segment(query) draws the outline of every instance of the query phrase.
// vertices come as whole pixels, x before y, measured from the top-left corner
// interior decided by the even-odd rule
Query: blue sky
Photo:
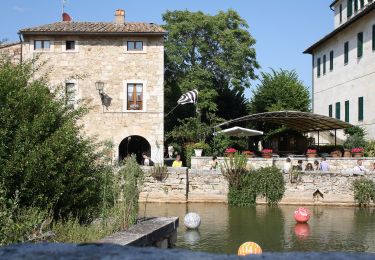
[[[202,11],[210,14],[214,14],[221,10],[234,9],[248,22],[250,32],[257,41],[256,48],[258,61],[261,66],[260,71],[267,71],[271,68],[295,69],[304,83],[311,87],[311,55],[301,54],[306,48],[329,32],[333,29],[333,13],[328,6],[333,0],[223,0],[85,0],[68,0],[66,11],[77,21],[113,21],[114,11],[118,8],[126,9],[126,21],[138,21],[162,23],[162,14],[167,10],[181,10]],[[22,28],[59,21],[61,16],[61,0],[0,0],[0,22],[1,26],[0,33],[0,39],[7,39],[12,42],[18,39],[17,31]],[[248,98],[251,94],[251,89],[245,94]],[[253,88],[257,82],[253,82]]]

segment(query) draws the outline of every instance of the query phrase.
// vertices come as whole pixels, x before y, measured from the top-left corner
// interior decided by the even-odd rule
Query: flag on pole
[[[177,102],[180,105],[182,105],[190,103],[196,104],[197,103],[198,95],[198,90],[194,89],[194,90],[186,92],[187,93],[183,94]]]

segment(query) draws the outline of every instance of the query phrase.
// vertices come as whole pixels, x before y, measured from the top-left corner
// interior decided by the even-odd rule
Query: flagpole
[[[173,108],[171,108],[173,109],[169,111],[165,116],[166,117],[172,113],[180,104],[178,104]]]

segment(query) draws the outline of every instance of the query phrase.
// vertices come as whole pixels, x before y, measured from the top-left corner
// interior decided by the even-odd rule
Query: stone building
[[[74,22],[65,13],[63,21],[20,30],[21,41],[20,48],[22,60],[30,59],[38,56],[38,62],[46,62],[41,73],[47,72],[51,88],[62,86],[67,105],[76,106],[78,102],[86,102],[91,109],[83,119],[84,131],[87,135],[96,137],[102,141],[110,141],[114,144],[113,159],[120,160],[130,154],[135,153],[140,163],[143,151],[151,155],[152,160],[159,164],[163,161],[164,119],[164,36],[166,32],[156,24],[151,23],[125,22],[125,10],[116,10],[114,22]]]
[[[330,6],[334,13],[334,30],[310,47],[304,52],[312,55],[312,64],[313,82],[312,86],[313,106],[313,112],[318,114],[327,115],[357,125],[364,127],[367,131],[369,138],[375,139],[375,114],[373,108],[375,100],[375,1],[369,0],[334,0]]]

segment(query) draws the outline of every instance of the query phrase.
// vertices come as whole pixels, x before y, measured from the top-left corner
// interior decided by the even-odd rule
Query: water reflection
[[[375,252],[375,209],[364,209],[337,207],[309,207],[312,216],[308,224],[296,224],[293,214],[296,207],[292,206],[269,207],[263,206],[244,208],[229,207],[224,204],[148,204],[145,216],[176,216],[180,217],[177,246],[181,248],[218,253],[236,254],[238,248],[243,242],[250,241],[258,243],[262,248],[264,252],[303,251],[340,251]],[[202,223],[198,231],[194,230],[187,230],[183,225],[183,216],[189,212],[196,212],[200,215]],[[140,206],[140,216],[144,216],[144,206]]]

